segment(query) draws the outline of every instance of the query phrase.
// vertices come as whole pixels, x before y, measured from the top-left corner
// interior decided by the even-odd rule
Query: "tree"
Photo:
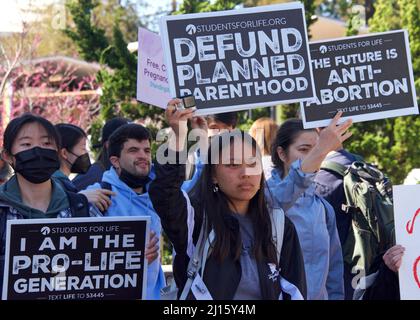
[[[375,163],[391,177],[393,183],[401,183],[410,170],[416,167],[420,167],[420,151],[418,146],[420,127],[420,116],[407,116],[390,119],[380,120],[356,124],[352,127],[353,135],[347,149],[353,152],[363,155],[367,160]],[[372,18],[369,22],[371,32],[379,32],[403,28],[407,29],[409,33],[411,52],[417,92],[419,92],[420,86],[419,78],[420,74],[420,14],[415,0],[378,0],[375,6],[375,12]]]
[[[156,132],[156,125],[161,122],[163,113],[161,109],[137,102],[136,97],[137,56],[129,52],[127,48],[127,41],[123,32],[123,26],[131,25],[136,33],[139,22],[135,19],[131,10],[119,5],[119,1],[107,1],[103,3],[90,0],[71,1],[68,5],[71,16],[74,22],[74,27],[66,29],[65,32],[76,44],[80,54],[85,60],[99,62],[103,67],[97,75],[97,80],[101,85],[103,94],[100,99],[101,108],[100,114],[91,130],[93,144],[99,140],[100,129],[105,121],[116,116],[126,117],[132,119],[151,119],[152,130]],[[107,31],[95,23],[94,13],[105,11],[106,7],[115,11],[115,19],[108,18]],[[129,20],[122,24],[122,20],[126,12],[128,12]],[[110,35],[110,22],[112,31]]]

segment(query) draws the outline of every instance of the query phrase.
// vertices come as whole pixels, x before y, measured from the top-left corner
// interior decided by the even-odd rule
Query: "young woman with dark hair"
[[[61,184],[51,178],[53,174],[60,166],[58,151],[60,147],[60,139],[54,127],[47,119],[31,114],[26,114],[11,120],[4,133],[4,149],[1,157],[14,169],[15,173],[6,183],[0,186],[0,279],[3,279],[3,269],[5,251],[6,225],[7,220],[18,219],[55,218],[102,216],[95,206],[90,206],[84,196],[66,191],[62,188]]]
[[[70,124],[62,123],[55,126],[61,140],[61,147],[59,151],[60,169],[53,174],[53,178],[58,180],[66,190],[77,193],[78,189],[69,178],[71,173],[84,174],[88,171],[91,166],[89,155],[86,147],[87,141],[87,136],[83,129],[77,126]],[[111,203],[110,196],[115,194],[112,191],[103,189],[99,189],[95,190],[85,190],[78,192],[86,196],[89,202],[95,204],[102,212],[106,211]]]
[[[208,254],[203,254],[199,276],[194,277],[193,285],[186,298],[200,299],[197,287],[201,293],[206,292],[214,299],[277,299],[304,298],[306,294],[306,283],[302,257],[296,232],[293,225],[287,217],[283,221],[282,226],[272,225],[273,210],[267,206],[264,191],[265,182],[261,164],[261,156],[255,141],[251,136],[238,130],[214,136],[211,140],[207,160],[199,181],[189,195],[182,191],[181,186],[185,176],[185,164],[156,164],[156,178],[150,186],[149,193],[155,209],[160,216],[163,228],[174,246],[176,253],[174,261],[174,276],[180,294],[186,283],[191,283],[193,275],[188,271],[190,262],[200,244],[203,239],[210,244]],[[178,152],[183,149],[187,132],[187,120],[192,118],[194,109],[176,110],[179,99],[170,100],[166,113],[168,121],[175,133],[169,144],[169,152],[174,152],[179,157]],[[279,261],[277,248],[273,242],[273,228],[284,227],[283,243]],[[277,213],[284,216],[280,208]]]
[[[282,206],[286,211],[286,215],[295,225],[299,238],[305,264],[308,293],[308,300],[336,300],[344,298],[343,270],[343,258],[337,230],[334,210],[328,202],[315,194],[315,184],[313,180],[325,156],[331,151],[339,147],[351,134],[346,130],[351,126],[351,121],[347,121],[340,125],[337,124],[342,114],[338,114],[327,128],[321,130],[319,134],[315,129],[304,131],[302,119],[289,119],[280,126],[272,146],[272,161],[274,165],[271,176],[267,181],[267,191],[271,196],[274,206]],[[301,189],[300,194],[295,192],[291,198],[292,190]]]

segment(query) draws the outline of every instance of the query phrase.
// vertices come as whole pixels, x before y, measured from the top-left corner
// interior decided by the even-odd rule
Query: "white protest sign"
[[[406,249],[402,260],[402,264],[399,270],[400,294],[401,300],[420,300],[420,185],[402,185],[393,187],[394,207],[394,212],[396,239],[396,243],[402,245]]]
[[[171,98],[169,91],[169,87],[168,78],[164,61],[162,44],[160,36],[144,28],[139,28],[138,35],[138,58],[137,81],[137,100],[156,106],[163,108],[166,108],[168,102]]]
[[[276,5],[194,14],[175,15],[163,17],[160,26],[169,81],[172,96],[180,97],[193,94],[195,98],[197,109],[196,114],[201,115],[233,111],[275,105],[281,103],[290,103],[305,100],[314,96],[314,86],[310,61],[304,10],[302,3],[295,2]]]
[[[315,98],[301,103],[301,113],[305,128],[310,128],[327,126],[338,111],[343,111],[342,122],[351,117],[354,122],[360,122],[414,114],[419,114],[415,89],[407,30],[398,30],[388,32],[371,34],[310,43],[311,57],[316,90]]]
[[[94,218],[32,219],[7,220],[5,263],[2,300],[105,300],[128,299],[144,299],[146,294],[147,274],[147,259],[145,259],[145,250],[148,240],[150,217],[98,217]]]

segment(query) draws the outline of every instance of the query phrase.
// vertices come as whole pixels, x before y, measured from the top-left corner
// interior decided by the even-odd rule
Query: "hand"
[[[92,189],[88,190],[84,190],[79,192],[81,194],[85,195],[90,203],[93,203],[101,212],[105,212],[109,207],[112,203],[110,197],[116,195],[115,193],[109,190],[103,189]]]
[[[181,104],[183,100],[175,98],[175,99],[170,100],[167,106],[165,114],[167,121],[177,136],[187,131],[187,120],[192,118],[193,114],[196,109],[195,107],[184,109],[178,109],[177,106],[180,102]]]
[[[402,258],[404,254],[405,250],[405,248],[400,245],[396,245],[387,250],[383,257],[386,266],[391,270],[395,272],[398,272],[402,262]]]
[[[159,239],[154,231],[151,231],[150,233],[149,242],[146,248],[145,253],[146,258],[148,262],[148,264],[151,264],[159,255],[159,247],[158,243]]]
[[[179,151],[183,149],[186,138],[188,133],[187,120],[192,118],[196,109],[195,107],[184,109],[177,109],[177,104],[183,102],[179,99],[176,98],[169,101],[167,108],[165,113],[167,121],[175,134],[175,139],[170,139],[170,148],[174,150]]]
[[[208,128],[207,121],[204,117],[200,117],[196,116],[198,117],[194,117],[190,119],[192,129],[201,129],[206,131],[207,133]]]
[[[301,166],[301,170],[305,173],[313,173],[319,170],[320,167],[325,158],[330,151],[337,150],[341,146],[343,142],[349,138],[353,134],[350,132],[346,132],[351,125],[353,120],[350,119],[341,124],[341,125],[336,126],[343,112],[339,112],[332,120],[329,126],[319,131],[319,140],[315,146],[307,155],[303,160]]]
[[[341,117],[343,113],[339,111],[336,116],[332,120],[328,127],[325,128],[319,131],[319,140],[317,144],[317,148],[319,148],[321,153],[327,155],[331,151],[337,150],[342,144],[346,140],[353,134],[348,130],[352,124],[352,120],[350,119],[346,120],[343,124],[337,125],[337,124]]]

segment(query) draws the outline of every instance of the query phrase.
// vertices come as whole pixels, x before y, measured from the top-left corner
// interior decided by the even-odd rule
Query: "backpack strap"
[[[280,263],[280,259],[282,248],[284,238],[285,216],[284,212],[283,210],[278,208],[279,209],[273,209],[272,214],[270,217],[272,221],[272,236],[276,249],[277,258],[278,266]]]
[[[87,199],[84,195],[67,191],[66,192],[68,198],[70,206],[72,217],[88,217],[90,216],[89,209],[89,204]]]
[[[199,237],[197,242],[197,246],[195,248],[193,257],[190,260],[187,269],[187,277],[188,277],[180,297],[180,300],[185,300],[188,294],[201,266],[203,251],[205,243],[205,239],[207,220],[205,214],[203,218],[203,223],[201,228]]]
[[[321,165],[321,169],[331,171],[338,174],[339,175],[344,177],[347,170],[347,167],[339,163],[332,161],[323,161]]]

